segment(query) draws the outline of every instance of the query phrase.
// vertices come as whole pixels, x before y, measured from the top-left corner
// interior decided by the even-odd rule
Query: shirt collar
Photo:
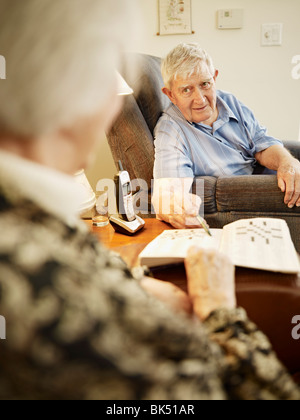
[[[7,186],[13,190],[18,192],[18,197],[29,199],[43,209],[59,218],[67,224],[73,227],[78,224],[80,217],[80,207],[86,198],[86,193],[83,186],[76,183],[75,178],[38,164],[34,162],[21,158],[13,154],[2,151],[0,151],[0,183]]]
[[[225,122],[227,122],[231,119],[238,121],[238,119],[230,108],[228,104],[218,95],[217,96],[217,104],[219,112],[219,119],[221,119]]]

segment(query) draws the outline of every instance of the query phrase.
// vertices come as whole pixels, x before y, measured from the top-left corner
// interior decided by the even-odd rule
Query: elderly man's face
[[[171,90],[164,88],[163,91],[169,98],[180,110],[186,119],[191,122],[198,123],[203,123],[208,125],[212,125],[217,120],[218,116],[217,101],[216,86],[215,82],[218,75],[218,72],[212,75],[206,63],[203,62],[200,73],[195,73],[187,79],[184,79],[180,77],[173,81]]]

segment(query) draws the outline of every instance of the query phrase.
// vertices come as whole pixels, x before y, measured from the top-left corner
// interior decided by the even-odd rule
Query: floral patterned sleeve
[[[206,320],[205,324],[210,332],[210,338],[222,348],[225,353],[226,367],[226,373],[224,377],[224,382],[227,392],[233,399],[260,400],[287,399],[296,400],[300,400],[300,390],[291,378],[284,366],[280,363],[268,339],[257,327],[254,323],[249,320],[244,309],[240,308],[236,310],[219,310],[215,312]]]

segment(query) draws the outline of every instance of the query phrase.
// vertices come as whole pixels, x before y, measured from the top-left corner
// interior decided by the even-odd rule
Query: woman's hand
[[[141,282],[141,286],[146,292],[155,297],[159,300],[163,302],[171,309],[177,313],[180,312],[191,315],[193,314],[193,307],[190,299],[188,295],[176,286],[170,283],[164,281],[156,280],[151,278],[145,277]]]
[[[195,314],[203,321],[214,311],[220,308],[228,308],[232,309],[236,307],[235,282],[235,268],[229,259],[224,255],[214,250],[204,250],[197,247],[192,247],[188,253],[185,263],[188,280],[188,292],[192,302]]]

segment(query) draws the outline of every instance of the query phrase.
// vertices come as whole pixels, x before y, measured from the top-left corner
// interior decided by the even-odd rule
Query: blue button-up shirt
[[[258,123],[251,110],[242,104],[234,95],[220,91],[217,91],[217,105],[219,113],[219,117],[212,127],[202,124],[191,123],[186,120],[181,112],[175,105],[171,104],[161,117],[155,129],[155,155],[154,178],[193,178],[199,176],[213,176],[252,175],[257,162],[255,158],[256,154],[274,145],[283,145],[281,141],[267,135],[267,130]]]

